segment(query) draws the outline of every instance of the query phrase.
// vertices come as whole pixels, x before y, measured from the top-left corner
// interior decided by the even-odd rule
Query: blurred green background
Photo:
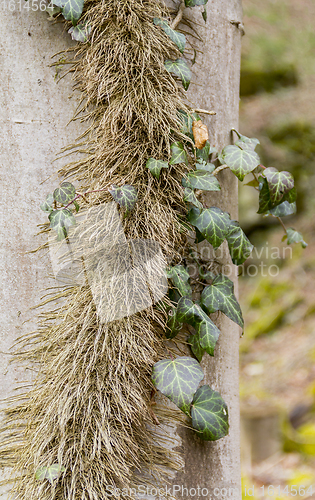
[[[315,0],[243,0],[245,35],[243,39],[240,114],[240,132],[245,135],[259,138],[261,144],[257,149],[264,165],[293,172],[298,193],[297,215],[283,218],[287,227],[293,227],[302,233],[309,246],[304,251],[299,244],[292,247],[292,253],[282,241],[283,229],[274,218],[257,215],[258,197],[256,190],[240,184],[240,223],[257,250],[244,268],[240,283],[240,301],[245,315],[245,331],[241,344],[241,381],[243,498],[249,498],[249,487],[255,486],[253,498],[272,498],[280,500],[293,496],[305,499],[315,495],[315,194],[315,81]],[[253,264],[260,266],[263,262],[263,271],[255,275]],[[266,490],[270,484],[278,488]]]

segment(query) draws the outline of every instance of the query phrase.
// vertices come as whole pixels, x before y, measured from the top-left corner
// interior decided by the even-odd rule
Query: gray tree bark
[[[0,199],[1,229],[1,287],[3,291],[0,301],[2,327],[0,353],[0,398],[7,397],[25,378],[23,371],[9,366],[7,353],[15,338],[33,328],[29,308],[39,302],[42,290],[47,284],[48,258],[24,254],[35,246],[34,236],[37,225],[45,220],[39,209],[39,205],[55,183],[53,179],[43,182],[57,171],[58,164],[52,164],[56,154],[62,147],[72,142],[81,132],[78,121],[67,126],[78,101],[72,92],[70,79],[64,79],[57,85],[54,78],[56,70],[49,67],[52,55],[70,45],[71,41],[61,26],[48,23],[46,13],[24,8],[28,2],[11,2],[12,10],[8,7],[2,11],[2,29],[6,35],[0,41],[0,69],[2,77],[0,96],[2,146],[1,151],[1,195]],[[207,5],[208,20],[205,26],[200,8],[185,9],[185,16],[196,22],[202,42],[194,42],[198,51],[193,71],[194,75],[188,96],[194,107],[217,111],[216,116],[205,120],[209,125],[211,144],[219,148],[231,141],[230,130],[238,124],[239,77],[241,32],[231,21],[241,22],[241,0],[213,0]],[[205,487],[209,493],[207,497],[220,498],[225,496],[241,500],[238,383],[238,356],[239,328],[225,317],[221,317],[219,326],[222,332],[214,358],[207,356],[203,366],[206,376],[205,382],[222,394],[229,407],[230,423],[229,436],[215,443],[201,443],[191,431],[180,431],[184,452],[185,468],[173,479],[173,484],[185,488],[200,488],[198,498],[206,497],[200,490]],[[231,173],[225,171],[220,174],[222,189],[219,195],[207,195],[207,202],[229,212],[233,218],[237,218],[237,180]],[[220,258],[224,265],[231,266],[226,247]],[[178,493],[177,497],[190,498],[194,495],[185,491]]]
[[[216,442],[201,442],[191,430],[180,431],[184,451],[185,467],[174,479],[173,484],[188,489],[179,492],[178,496],[185,498],[205,498],[204,493],[209,492],[208,498],[226,498],[241,499],[240,444],[239,391],[239,344],[240,328],[225,316],[221,314],[218,325],[222,333],[217,344],[214,357],[205,356],[202,365],[205,375],[203,383],[207,383],[214,389],[220,392],[227,403],[229,410],[230,430],[228,436]],[[188,94],[192,107],[216,111],[215,117],[200,115],[208,125],[211,145],[219,149],[231,142],[231,128],[238,128],[240,63],[242,28],[237,25],[242,21],[242,9],[241,0],[213,0],[207,4],[208,21],[205,25],[201,15],[203,8],[186,9],[183,16],[196,23],[195,27],[202,40],[194,40],[193,44],[197,51],[196,63],[192,66],[193,78]],[[217,206],[230,213],[231,218],[238,219],[237,194],[237,179],[231,172],[225,170],[220,174],[221,191],[217,193],[209,193],[204,197],[208,206]],[[215,252],[223,266],[222,270],[234,280],[237,294],[236,267],[231,263],[226,242]],[[197,496],[193,496],[193,491],[189,492],[189,488],[197,488]]]

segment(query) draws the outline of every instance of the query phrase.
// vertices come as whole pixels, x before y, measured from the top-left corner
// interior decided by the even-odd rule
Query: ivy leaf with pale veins
[[[52,485],[55,480],[59,478],[60,474],[66,470],[65,467],[61,466],[58,464],[54,464],[49,467],[45,467],[45,466],[41,467],[37,470],[35,475],[36,479],[42,481],[46,479],[47,479]]]
[[[206,351],[200,345],[199,341],[198,334],[192,334],[194,335],[190,335],[187,339],[187,343],[191,345],[190,346],[192,352],[199,362],[200,363],[204,354]]]
[[[243,135],[240,135],[240,137],[235,143],[237,146],[244,150],[255,150],[256,146],[260,144],[260,141],[256,138],[249,138]]]
[[[201,149],[196,149],[196,155],[197,159],[200,159],[206,161],[204,162],[208,162],[209,158],[209,156],[213,153],[217,153],[217,152],[216,148],[210,146],[210,145],[209,141],[206,141],[206,145]]]
[[[154,24],[161,27],[166,34],[177,46],[179,50],[183,53],[185,48],[186,40],[186,39],[185,35],[171,28],[166,20],[163,20],[158,18],[154,18],[153,20]]]
[[[295,214],[297,210],[296,203],[297,202],[289,203],[288,201],[284,201],[274,208],[270,210],[270,214],[276,217],[283,217]]]
[[[172,339],[178,334],[181,329],[183,325],[181,322],[179,322],[176,316],[176,308],[171,308],[168,312],[169,316],[169,320],[167,321],[167,325],[165,333],[166,338],[168,339]]]
[[[75,186],[74,186],[69,182],[63,182],[59,188],[55,189],[53,194],[54,200],[62,205],[66,205],[72,201],[74,199],[76,195],[76,191]]]
[[[208,441],[215,441],[227,435],[229,430],[228,415],[228,409],[226,403],[218,392],[211,389],[207,384],[198,389],[193,399],[191,411],[192,424],[201,439]]]
[[[217,327],[211,320],[208,316],[206,319],[198,324],[196,328],[201,348],[205,350],[209,355],[214,356],[214,352],[215,346],[221,332]]]
[[[168,168],[168,163],[164,161],[160,160],[157,160],[153,158],[149,158],[146,163],[146,167],[150,170],[151,173],[155,178],[159,179],[161,170],[163,168]]]
[[[259,208],[257,213],[260,214],[264,214],[274,207],[273,203],[271,202],[268,184],[267,180],[264,177],[260,176],[258,180],[259,180]]]
[[[186,187],[184,190],[184,198],[183,198],[185,202],[195,206],[201,209],[203,208],[203,206],[198,200],[193,190],[189,188]]]
[[[173,284],[178,291],[183,297],[185,296],[192,297],[192,292],[189,281],[190,281],[190,276],[184,266],[180,265],[176,265],[167,269],[166,272],[167,277],[171,280]]]
[[[178,321],[182,323],[186,323],[192,326],[196,327],[201,322],[209,319],[206,314],[199,305],[194,303],[192,300],[187,297],[181,297],[178,303],[176,311],[176,316]]]
[[[208,0],[185,0],[185,6],[187,7],[191,7],[203,5],[207,4]]]
[[[89,36],[91,32],[91,26],[84,24],[80,23],[75,26],[72,26],[68,31],[69,34],[71,34],[72,39],[83,43],[87,42]]]
[[[206,163],[208,162],[201,160],[203,161],[198,160],[196,164],[196,169],[199,170],[203,170],[208,172],[211,173],[216,169],[215,165],[211,163]]]
[[[135,187],[127,184],[121,187],[114,186],[116,185],[111,186],[111,190],[109,190],[114,199],[120,206],[125,208],[127,213],[132,211],[137,201],[138,197],[137,189]]]
[[[157,389],[174,403],[184,412],[188,415],[190,415],[190,405],[192,401],[199,384],[204,377],[203,372],[197,360],[185,356],[183,357],[179,357],[173,360],[162,360],[158,362],[153,366],[152,379],[153,383]]]
[[[258,155],[255,151],[251,150],[244,150],[237,146],[229,145],[224,148],[220,157],[220,162],[226,164],[230,169],[238,178],[242,182],[244,178],[244,176],[253,171],[260,163],[260,159]]]
[[[240,265],[244,263],[250,255],[254,247],[250,242],[241,228],[238,222],[233,219],[230,223],[230,231],[226,237],[228,244],[229,249],[232,260],[235,265]]]
[[[270,197],[272,202],[278,204],[282,200],[283,196],[294,188],[294,179],[291,173],[284,171],[279,172],[276,168],[272,167],[264,169],[264,175],[267,180],[269,189]]]
[[[41,210],[42,210],[49,213],[53,211],[53,207],[52,205],[54,201],[54,199],[53,194],[48,194],[46,198],[45,202],[40,205]]]
[[[224,212],[217,207],[212,207],[202,211],[199,216],[199,210],[192,208],[188,214],[187,219],[193,226],[197,227],[200,232],[204,237],[215,249],[219,247],[222,243],[226,237],[229,232],[230,222],[230,218],[228,213]]]
[[[189,187],[193,189],[198,189],[206,191],[219,191],[221,188],[219,182],[216,177],[206,170],[199,169],[188,172],[187,176],[188,180]]]
[[[170,165],[174,165],[176,164],[183,163],[187,164],[188,163],[187,154],[182,143],[180,142],[176,142],[171,145],[172,156],[170,161]]]
[[[55,210],[50,213],[48,217],[50,221],[50,227],[57,232],[57,240],[59,241],[67,237],[69,227],[76,224],[76,221],[74,216],[70,210],[64,208],[59,210]]]
[[[304,241],[302,234],[297,231],[293,228],[288,228],[286,232],[287,239],[287,243],[289,244],[294,243],[301,243],[302,248],[305,248],[309,245]]]
[[[207,286],[203,291],[201,295],[201,303],[209,315],[217,311],[221,311],[233,321],[243,328],[244,322],[241,309],[239,303],[238,303],[234,294],[234,284],[229,278],[221,274],[219,274],[213,281],[211,285]]]
[[[181,126],[181,132],[185,135],[187,135],[193,142],[192,124],[193,120],[191,116],[189,114],[182,110],[178,110],[178,113]]]
[[[294,209],[294,203],[296,200],[296,190],[294,187],[289,191],[283,195],[284,196],[277,201],[272,201],[269,186],[266,178],[260,175],[259,179],[259,207],[258,214],[266,214],[270,213],[276,216],[281,216],[274,213],[281,213],[279,208],[279,212],[273,213],[273,209],[279,206],[284,204],[284,202],[288,202],[290,206],[290,211]],[[289,205],[284,205],[281,209],[281,211],[289,211]]]
[[[63,8],[65,4],[66,0],[55,0],[51,3],[54,5],[58,7]]]
[[[183,85],[184,88],[187,92],[192,76],[191,71],[187,63],[184,59],[180,58],[179,58],[174,61],[170,60],[166,60],[164,64],[167,71],[171,73],[180,78],[181,78]]]
[[[84,0],[65,0],[63,10],[63,16],[64,16],[66,20],[71,21],[74,26],[76,26],[77,22],[79,19],[82,13],[84,4]]]

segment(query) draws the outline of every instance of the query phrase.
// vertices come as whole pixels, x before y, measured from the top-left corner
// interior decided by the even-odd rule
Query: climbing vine
[[[246,184],[259,191],[259,214],[276,217],[284,228],[288,244],[299,242],[306,247],[302,235],[293,228],[286,229],[281,218],[296,213],[296,193],[293,176],[288,172],[279,172],[276,168],[263,166],[255,149],[259,143],[259,139],[246,137],[233,129],[237,137],[234,145],[226,145],[220,153],[209,143],[207,129],[197,113],[178,110],[178,118],[181,125],[181,131],[188,139],[184,142],[174,142],[171,146],[171,156],[168,161],[158,158],[147,158],[146,167],[157,181],[162,176],[170,175],[169,166],[183,164],[188,167],[182,181],[182,195],[187,207],[187,213],[179,221],[185,230],[195,234],[195,244],[205,240],[216,250],[226,239],[233,264],[238,266],[244,263],[254,248],[236,220],[231,220],[230,215],[217,207],[207,207],[197,198],[202,191],[219,191],[221,187],[217,176],[223,169],[228,169],[242,182],[247,175],[251,174],[253,179]],[[155,387],[192,419],[192,426],[203,440],[216,440],[228,434],[228,412],[226,404],[218,393],[207,386],[198,387],[203,378],[203,373],[199,364],[205,352],[214,357],[216,343],[221,333],[208,315],[220,311],[242,328],[244,324],[241,310],[234,293],[234,284],[228,277],[221,274],[215,275],[209,271],[205,274],[201,262],[197,262],[203,287],[199,301],[192,301],[193,292],[190,282],[190,276],[184,265],[178,264],[165,269],[170,285],[169,297],[173,305],[162,302],[156,306],[164,309],[169,318],[164,332],[167,339],[174,339],[186,323],[194,329],[187,339],[195,359],[185,356],[158,361],[153,367],[152,380]],[[91,192],[77,193],[74,186],[65,181],[53,194],[49,194],[41,208],[49,214],[50,227],[57,231],[59,240],[66,237],[68,227],[75,224],[74,212],[79,211],[78,198],[87,196]],[[83,9],[83,0],[71,0],[67,2],[56,0],[54,3],[65,18],[76,25],[69,30],[75,40],[88,41],[89,27],[77,24]],[[137,201],[137,191],[132,185],[108,188],[116,203],[125,208],[125,216],[129,216]],[[171,24],[165,19],[154,18],[153,23],[164,31],[183,54],[185,49],[186,39],[185,35],[174,29],[180,21],[183,8],[182,3],[178,15]],[[165,61],[166,70],[181,80],[184,90],[188,89],[191,79],[191,70],[184,57]],[[204,6],[203,16],[206,22],[206,0],[185,0],[184,7]],[[187,252],[194,252],[194,245]],[[193,163],[195,168],[188,168]]]
[[[227,168],[242,182],[248,174],[252,176],[248,184],[259,192],[259,204],[258,213],[277,218],[283,227],[288,244],[295,242],[306,245],[301,234],[294,229],[285,227],[282,218],[296,212],[296,192],[292,175],[288,172],[279,172],[276,168],[263,166],[255,149],[259,143],[258,139],[245,137],[235,130],[236,140],[233,145],[226,145],[220,152],[210,144],[207,127],[199,116],[213,111],[182,109],[176,106],[176,140],[170,138],[174,132],[167,132],[171,143],[168,151],[149,148],[147,155],[141,154],[141,167],[153,189],[162,185],[167,189],[167,180],[174,183],[179,208],[172,212],[176,227],[185,240],[185,248],[174,256],[165,271],[168,282],[168,295],[156,304],[151,318],[155,325],[163,323],[163,353],[168,352],[166,359],[151,355],[149,362],[152,371],[151,386],[168,398],[190,419],[192,427],[200,438],[207,441],[214,441],[227,435],[229,427],[227,405],[219,393],[207,385],[199,386],[204,377],[200,363],[205,353],[214,357],[216,344],[222,333],[209,316],[220,311],[243,329],[244,324],[241,309],[235,296],[233,282],[222,273],[214,274],[210,266],[199,257],[195,245],[206,240],[216,251],[226,240],[232,262],[237,266],[243,264],[254,248],[237,222],[219,207],[209,206],[202,202],[202,192],[220,191],[220,173]],[[76,224],[76,215],[81,209],[81,201],[87,207],[91,195],[101,193],[106,201],[116,201],[122,221],[127,224],[136,219],[137,210],[144,199],[142,185],[134,186],[135,182],[119,182],[117,171],[112,167],[115,184],[95,189],[95,184],[84,190],[78,190],[73,183],[66,181],[49,194],[40,207],[48,216],[50,229],[56,232],[58,241],[68,238],[69,229]],[[172,83],[174,77],[181,82],[185,91],[189,88],[192,74],[189,63],[184,56],[186,36],[176,29],[187,7],[203,6],[202,18],[207,21],[206,0],[184,0],[173,19],[152,16],[151,28],[167,37],[173,44],[174,58],[164,59],[164,70]],[[53,20],[60,15],[68,22],[67,28],[73,39],[87,45],[93,43],[93,26],[84,16],[84,0],[54,0],[47,10]],[[59,459],[57,463],[42,465],[37,470],[35,476],[38,481],[48,480],[53,486],[68,470],[60,463],[63,458],[58,452],[50,461]],[[131,442],[136,432],[130,423],[132,438],[128,443],[127,450],[117,447],[126,464],[126,473],[115,470],[110,475],[117,474],[122,484],[129,479],[130,462],[139,448],[138,444],[130,451]],[[189,330],[186,340],[193,356],[176,356],[169,344],[180,333],[185,333]],[[87,336],[91,334],[93,320],[89,318],[96,314],[89,305],[72,320],[89,327]],[[138,349],[139,361],[135,374],[129,375],[134,386],[140,378],[140,369],[146,356]],[[101,458],[109,466],[113,458],[111,434],[106,443],[112,458]],[[186,263],[193,260],[198,269],[198,277],[192,276]],[[117,441],[126,430],[120,422],[114,433]],[[107,86],[105,90],[97,95],[99,101],[110,99]],[[115,341],[123,329],[112,327]],[[153,422],[158,426],[159,420],[150,406]],[[93,443],[92,456],[102,453]],[[114,418],[124,406],[119,400]],[[144,446],[146,434],[140,434],[139,443]],[[146,354],[152,338],[150,338],[142,349]],[[118,347],[110,340],[109,346],[113,353]],[[132,404],[141,406],[137,393]],[[98,466],[94,472],[97,477],[103,470]],[[198,286],[199,300],[195,300],[196,282]],[[141,318],[143,331],[149,322]],[[127,396],[127,403],[134,393],[132,388]],[[123,327],[130,333],[131,327],[126,322]],[[119,121],[115,132],[119,135],[121,125]],[[72,321],[71,314],[66,311],[64,316]],[[125,395],[122,390],[119,395],[125,403]],[[151,463],[160,453],[160,448],[153,459],[147,461]],[[80,349],[79,341],[75,338],[76,348]],[[136,416],[143,415],[142,406]],[[95,385],[104,383],[97,378]],[[74,304],[81,298],[75,295]],[[180,176],[178,185],[173,180]],[[91,428],[94,434],[100,429]],[[172,228],[173,218],[167,228]],[[129,413],[123,422],[128,422]],[[119,378],[115,372],[114,381]],[[88,438],[93,442],[94,436]]]

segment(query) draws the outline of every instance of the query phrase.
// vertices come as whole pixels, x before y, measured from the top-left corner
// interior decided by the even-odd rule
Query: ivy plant
[[[307,245],[301,233],[284,225],[282,218],[296,213],[296,193],[293,176],[288,172],[262,165],[256,149],[259,139],[245,136],[233,129],[237,137],[234,144],[226,145],[220,152],[209,143],[207,130],[201,142],[196,140],[195,131],[204,127],[197,112],[205,110],[196,110],[189,112],[178,110],[178,126],[182,139],[172,143],[170,158],[147,158],[145,167],[157,182],[163,182],[166,176],[172,176],[177,165],[185,171],[182,181],[182,196],[186,211],[180,220],[181,227],[198,243],[205,240],[216,250],[226,240],[232,262],[237,266],[243,264],[249,256],[253,247],[237,221],[231,219],[230,214],[215,206],[208,207],[200,198],[203,192],[219,191],[221,187],[217,176],[224,169],[229,169],[241,182],[249,175],[253,176],[247,184],[259,192],[258,214],[277,218],[285,231],[284,239],[288,244],[300,243],[304,249]],[[169,358],[160,360],[153,365],[152,378],[153,385],[190,418],[193,427],[200,439],[213,441],[228,435],[228,406],[219,393],[207,385],[199,386],[204,377],[200,364],[205,353],[214,357],[216,345],[221,333],[209,315],[219,312],[225,315],[243,330],[244,322],[240,306],[234,294],[234,283],[222,273],[216,274],[204,269],[202,263],[195,259],[198,267],[198,279],[191,277],[183,258],[182,262],[172,263],[166,270],[169,286],[168,296],[170,303],[160,308],[167,313],[165,321],[165,337],[170,340],[189,327],[189,334],[186,339],[194,357],[180,356],[176,358],[169,352]],[[48,215],[51,228],[56,231],[58,239],[66,238],[70,227],[75,224],[75,214],[80,208],[77,200],[95,191],[78,192],[70,182],[65,182],[46,197],[40,208]],[[177,52],[176,59],[164,61],[165,70],[181,80],[184,90],[188,90],[192,77],[191,69],[185,57],[186,36],[176,29],[181,19],[183,9],[203,6],[202,18],[207,21],[206,0],[183,0],[180,11],[172,23],[165,19],[153,18],[157,30],[162,30],[172,41]],[[74,25],[68,30],[73,39],[83,43],[87,43],[92,30],[86,22],[79,22],[84,8],[84,0],[53,0],[53,8],[49,10],[51,17],[61,14]],[[130,216],[138,200],[138,192],[132,185],[112,186],[108,191],[125,216]],[[37,480],[55,481],[65,469],[58,464],[47,467],[41,467],[36,473]],[[200,300],[194,300],[194,279],[200,288]]]

